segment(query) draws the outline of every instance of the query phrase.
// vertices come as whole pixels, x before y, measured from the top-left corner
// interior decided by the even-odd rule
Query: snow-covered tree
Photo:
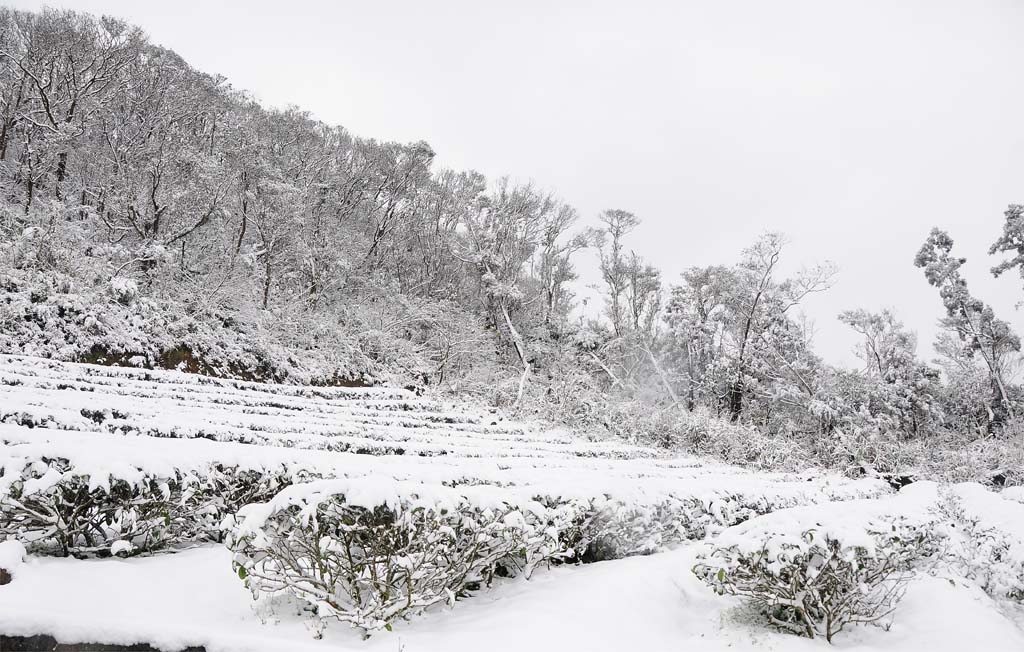
[[[890,310],[874,313],[859,309],[842,312],[838,318],[863,337],[861,357],[865,364],[863,372],[865,377],[863,406],[874,418],[884,415],[894,419],[893,423],[877,424],[884,429],[895,428],[911,437],[926,434],[939,416],[937,397],[940,387],[938,370],[928,367],[916,358],[917,336],[906,329]]]
[[[915,265],[923,269],[929,283],[938,288],[947,315],[940,322],[945,329],[955,334],[963,344],[963,353],[968,356],[979,355],[987,368],[992,388],[991,397],[987,402],[992,422],[998,425],[1015,412],[1008,388],[1007,371],[1021,348],[1020,338],[1012,331],[1008,323],[996,317],[992,308],[971,294],[959,270],[967,259],[952,256],[953,239],[941,229],[933,229],[915,258]]]

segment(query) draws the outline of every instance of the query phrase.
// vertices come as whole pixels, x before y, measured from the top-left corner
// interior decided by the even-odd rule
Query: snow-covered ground
[[[314,640],[302,621],[282,605],[275,613],[256,613],[250,597],[230,568],[228,552],[219,546],[207,546],[175,554],[127,560],[33,559],[20,570],[17,582],[0,590],[0,630],[10,634],[50,633],[63,641],[149,642],[168,650],[202,644],[211,652],[362,650],[369,652],[453,652],[463,650],[497,652],[530,650],[645,651],[695,650],[714,651],[827,649],[826,644],[768,630],[735,599],[716,596],[692,576],[694,545],[651,556],[554,569],[534,576],[530,581],[509,581],[449,608],[445,607],[363,641],[355,631],[329,626],[322,640]],[[864,626],[837,640],[838,649],[870,651],[1012,651],[1024,649],[1024,632],[995,608],[994,602],[978,588],[941,578],[923,577],[912,585],[890,630]]]
[[[985,532],[988,549],[964,551],[965,569],[935,568],[913,580],[888,629],[859,626],[836,639],[838,648],[854,650],[1024,650],[1024,620],[1014,603],[991,598],[1024,586],[1024,499],[1018,491],[999,496],[976,486],[920,487],[898,497],[880,480],[855,481],[827,475],[759,473],[618,442],[592,441],[506,421],[496,412],[420,398],[397,388],[354,389],[277,386],[211,379],[178,373],[121,369],[0,355],[0,507],[17,485],[18,497],[51,493],[73,480],[99,492],[119,481],[135,487],[151,482],[160,487],[235,470],[301,481],[312,479],[370,507],[417,494],[419,499],[454,494],[461,500],[500,500],[515,506],[539,499],[609,504],[633,526],[651,518],[663,527],[651,545],[662,553],[589,564],[543,568],[529,579],[508,579],[448,606],[432,606],[427,613],[363,640],[357,632],[335,622],[318,641],[287,598],[256,603],[233,568],[231,551],[198,535],[142,557],[73,559],[31,555],[19,564],[23,542],[38,553],[45,529],[21,530],[0,545],[0,565],[12,572],[13,582],[0,588],[0,633],[10,635],[50,634],[65,642],[150,643],[168,650],[202,644],[209,650],[526,650],[805,650],[825,644],[770,630],[740,599],[716,595],[690,572],[707,543],[686,541],[696,533],[722,543],[749,540],[812,526],[854,534],[864,519],[895,513],[921,517],[943,501],[959,510],[958,521]],[[108,534],[88,554],[131,551],[131,545]],[[682,522],[672,521],[675,510],[689,510]]]

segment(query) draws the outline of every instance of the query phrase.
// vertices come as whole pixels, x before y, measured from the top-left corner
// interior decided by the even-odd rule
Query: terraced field
[[[177,373],[70,364],[0,355],[0,438],[6,479],[21,471],[18,467],[40,457],[68,460],[70,472],[90,478],[90,483],[107,484],[110,479],[132,479],[142,473],[201,472],[212,464],[256,471],[336,477],[407,480],[453,484],[484,482],[534,494],[588,497],[608,495],[630,502],[653,503],[667,496],[699,495],[712,502],[716,495],[738,494],[750,489],[801,502],[879,494],[886,489],[880,482],[748,473],[738,469],[617,442],[590,441],[505,420],[496,412],[420,398],[402,389],[380,388],[361,389],[296,387],[220,380]]]
[[[0,566],[14,582],[0,590],[0,635],[50,635],[66,642],[159,643],[166,651],[196,644],[211,650],[301,648],[295,614],[315,614],[307,629],[321,637],[325,619],[333,618],[366,633],[389,631],[392,623],[463,599],[486,605],[485,585],[507,583],[506,575],[531,576],[536,569],[607,560],[678,549],[662,561],[629,566],[654,572],[658,582],[690,583],[695,550],[687,545],[729,530],[733,539],[766,540],[784,530],[826,526],[837,517],[845,529],[862,514],[894,513],[895,507],[924,516],[940,499],[940,490],[924,488],[916,498],[893,503],[892,489],[882,481],[817,474],[758,473],[656,449],[597,439],[507,420],[498,411],[421,396],[396,388],[333,388],[268,385],[168,372],[74,364],[0,355]],[[310,547],[326,557],[356,542],[360,560],[345,567],[349,597],[306,580],[328,574],[306,558],[297,561],[288,555]],[[1024,504],[975,489],[960,491],[958,504],[985,503],[972,513],[1003,514],[991,531],[1011,532]],[[125,612],[136,610],[132,594],[158,603],[166,618],[150,622],[143,611],[129,619],[81,604],[91,594]],[[209,590],[226,609],[218,618],[243,619],[250,625],[244,636],[214,623],[217,606],[189,597]],[[1003,564],[999,594],[1015,595],[1016,561]],[[632,592],[628,578],[594,572],[577,577],[607,577],[611,584]],[[282,618],[283,610],[292,613],[284,630],[260,629],[262,623]],[[398,572],[399,580],[366,579],[380,568]],[[427,636],[427,649],[445,649],[452,639]],[[586,593],[586,579],[564,584],[578,596]],[[54,592],[79,603],[54,607]],[[620,613],[651,608],[618,602]],[[1008,534],[993,555],[1017,543]],[[155,573],[164,579],[159,592],[150,584]],[[731,635],[722,644],[748,644]],[[566,578],[565,567],[545,574]],[[549,604],[559,594],[545,589]]]

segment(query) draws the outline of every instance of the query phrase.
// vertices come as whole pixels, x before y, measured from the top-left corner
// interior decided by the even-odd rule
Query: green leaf
[[[392,630],[392,627],[390,623],[386,623],[384,626],[385,630],[389,632],[393,631]]]
[[[724,573],[724,569],[719,569],[718,573],[717,574],[717,578],[719,582],[723,582],[725,574]]]
[[[238,575],[240,579],[245,580],[247,576],[247,572],[244,566],[240,565],[238,567]]]

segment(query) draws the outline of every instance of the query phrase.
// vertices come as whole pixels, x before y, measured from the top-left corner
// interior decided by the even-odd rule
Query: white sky
[[[764,229],[788,234],[792,265],[830,258],[842,269],[837,285],[805,306],[818,327],[817,348],[829,361],[853,363],[854,336],[834,318],[842,309],[892,307],[921,337],[920,353],[928,358],[941,301],[911,260],[933,224],[947,229],[955,239],[972,289],[1024,332],[1024,315],[1013,308],[1024,292],[1016,274],[992,280],[987,247],[998,236],[1006,203],[1024,201],[1024,3],[1015,0],[798,2],[789,0],[625,2],[349,1],[231,2],[96,0],[7,3],[34,10],[45,4],[119,16],[142,26],[155,42],[175,50],[200,70],[222,74],[269,105],[297,104],[324,121],[342,124],[360,136],[431,143],[443,165],[535,181],[577,207],[587,222],[605,207],[632,210],[644,221],[629,244],[663,270],[670,283],[688,266],[730,262]]]

